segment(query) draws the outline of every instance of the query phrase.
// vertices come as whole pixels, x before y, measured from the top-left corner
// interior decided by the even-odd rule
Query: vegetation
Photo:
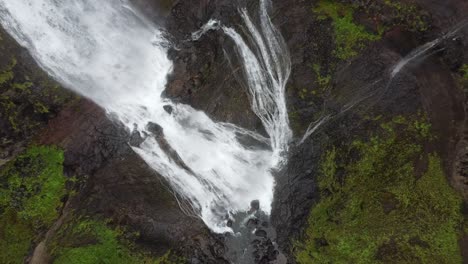
[[[397,1],[391,0],[385,0],[385,5],[391,8],[393,15],[392,15],[394,19],[396,24],[404,25],[408,30],[413,31],[418,31],[422,32],[427,30],[429,27],[425,17],[418,8],[414,5],[406,3],[402,3]]]
[[[382,125],[378,134],[365,141],[356,139],[351,146],[342,149],[332,148],[323,157],[319,186],[322,198],[312,209],[309,216],[309,224],[304,241],[296,243],[296,260],[301,263],[461,263],[461,255],[458,244],[463,219],[460,208],[462,200],[447,183],[439,157],[435,154],[425,154],[423,148],[423,143],[430,139],[430,127],[426,122],[412,121],[399,117]]]
[[[0,122],[4,124],[2,137],[9,139],[21,137],[26,138],[33,134],[45,121],[57,113],[59,107],[71,101],[75,98],[70,92],[58,86],[58,84],[50,80],[49,76],[41,71],[33,71],[23,64],[17,62],[16,57],[13,56],[3,59],[10,62],[4,65],[0,65]],[[0,49],[4,49],[8,42],[0,42]]]
[[[66,191],[65,186],[66,180],[62,172],[63,155],[62,151],[52,147],[31,147],[28,151],[6,165],[0,172],[0,263],[22,263],[37,235],[47,229],[55,220],[58,216],[58,210],[62,205],[61,198],[65,195]]]
[[[14,74],[12,71],[13,67],[15,67],[17,63],[16,59],[13,58],[10,64],[11,65],[8,65],[6,69],[0,72],[0,85],[1,85],[13,79],[14,75]]]
[[[59,211],[63,205],[62,199],[67,193],[66,185],[67,180],[63,173],[63,152],[55,147],[36,146],[30,148],[23,154],[6,164],[0,172],[0,263],[11,264],[22,263],[45,232],[49,229],[59,216]],[[169,252],[161,258],[155,258],[135,248],[129,239],[124,238],[125,231],[121,228],[111,229],[105,221],[76,217],[70,222],[62,226],[55,236],[50,246],[52,255],[56,264],[65,263],[69,264],[78,263],[82,264],[109,263],[172,264],[185,263],[183,259]]]
[[[134,245],[129,240],[124,238],[124,230],[119,228],[114,229],[109,227],[105,221],[94,220],[87,218],[77,218],[61,228],[52,244],[53,249],[51,253],[54,258],[54,264],[91,264],[98,263],[127,264],[131,263],[146,264],[174,264],[185,263],[183,258],[177,257],[169,252],[160,258],[154,258],[140,250],[136,249]]]
[[[460,69],[462,76],[462,78],[463,80],[468,82],[468,64],[464,64],[461,68],[461,71]]]
[[[322,67],[318,64],[314,64],[312,67],[317,79],[317,83],[320,90],[320,92],[324,92],[328,90],[330,88],[331,82],[331,75],[329,74],[323,74],[322,71],[323,71]]]
[[[353,19],[354,9],[351,5],[344,4],[329,0],[321,0],[316,8],[312,10],[319,15],[318,19],[322,20],[330,18],[332,22],[336,47],[334,54],[338,59],[346,60],[357,55],[359,50],[363,48],[366,42],[380,39],[380,35],[370,33],[361,25],[355,24]]]
[[[55,249],[53,253],[55,257],[54,263],[59,264],[64,263],[68,264],[79,263],[98,263],[104,260],[108,263],[139,263],[131,254],[129,249],[119,243],[118,238],[122,231],[109,229],[104,222],[89,220],[82,220],[80,221],[75,221],[61,230],[60,235],[60,246],[56,245]]]

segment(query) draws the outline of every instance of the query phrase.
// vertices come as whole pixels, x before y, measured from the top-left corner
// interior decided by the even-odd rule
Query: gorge
[[[254,1],[76,0],[63,2],[51,0],[0,0],[0,147],[0,237],[0,263],[156,263],[465,263],[468,257],[466,144],[467,26],[468,4],[462,0],[450,0],[443,4],[425,0],[402,1],[262,0]]]

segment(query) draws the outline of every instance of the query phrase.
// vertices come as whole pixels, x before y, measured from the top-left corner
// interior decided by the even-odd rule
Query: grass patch
[[[53,249],[51,253],[54,258],[53,264],[88,264],[101,263],[124,264],[132,263],[147,264],[174,264],[185,263],[183,258],[176,257],[169,252],[165,255],[159,258],[154,258],[137,249],[128,239],[124,238],[124,230],[120,228],[110,228],[105,221],[94,220],[86,218],[75,218],[73,221],[62,227],[54,239],[52,246]]]
[[[359,50],[363,48],[366,43],[370,41],[374,41],[380,39],[380,35],[370,33],[361,25],[355,24],[353,20],[354,8],[350,5],[344,4],[329,0],[321,0],[315,8],[313,9],[314,13],[319,14],[318,19],[323,20],[330,18],[332,22],[336,47],[333,54],[339,59],[346,60],[357,55]]]
[[[461,263],[461,255],[458,243],[463,218],[460,210],[462,199],[449,185],[444,174],[440,158],[435,154],[424,154],[422,144],[430,139],[430,127],[426,122],[412,121],[399,117],[388,123],[383,124],[378,134],[366,141],[358,140],[346,149],[331,149],[323,156],[321,173],[318,182],[322,197],[309,214],[309,225],[304,242],[296,242],[296,260],[301,263]]]
[[[0,173],[0,263],[22,263],[37,235],[46,230],[55,220],[59,215],[58,210],[62,205],[61,198],[65,195],[66,191],[65,187],[66,179],[63,175],[63,152],[53,147],[32,147],[26,152],[7,164]]]
[[[55,248],[54,252],[52,252],[55,257],[54,264],[69,264],[100,263],[104,260],[108,263],[138,263],[136,258],[131,255],[130,250],[119,243],[118,238],[121,234],[121,231],[108,228],[104,222],[89,220],[83,220],[74,222],[70,225],[65,227],[60,234],[60,246]]]

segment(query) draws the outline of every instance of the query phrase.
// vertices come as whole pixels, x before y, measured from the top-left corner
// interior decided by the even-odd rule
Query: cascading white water
[[[201,29],[192,33],[191,38],[192,41],[196,41],[200,39],[204,34],[211,30],[214,30],[219,29],[220,25],[220,21],[213,19],[211,19],[205,24],[201,27]]]
[[[266,0],[261,0],[261,31],[256,29],[245,10],[241,12],[259,52],[256,56],[233,29],[224,27],[224,31],[233,38],[238,47],[244,63],[255,113],[261,118],[270,137],[271,150],[253,149],[243,145],[237,139],[238,134],[263,139],[260,135],[233,125],[213,122],[207,115],[186,105],[175,103],[161,97],[166,84],[166,77],[171,72],[172,64],[167,55],[168,42],[164,39],[162,31],[134,10],[127,0],[70,0],[66,1],[46,0],[0,0],[0,23],[23,46],[28,49],[37,62],[50,74],[67,87],[93,100],[123,123],[130,131],[135,128],[145,132],[148,122],[158,123],[164,129],[164,137],[171,149],[177,153],[177,160],[152,136],[147,137],[141,146],[134,149],[149,165],[167,179],[176,192],[189,201],[194,211],[215,232],[230,232],[224,221],[226,214],[247,210],[252,200],[259,200],[264,211],[269,212],[272,202],[274,181],[270,171],[281,160],[280,153],[285,150],[291,136],[284,99],[284,87],[290,72],[290,62],[284,42],[268,17]],[[165,104],[173,107],[173,113],[169,114],[162,108]]]
[[[287,46],[283,38],[274,26],[268,14],[270,2],[267,0],[261,0],[259,16],[260,20],[260,30],[256,27],[250,18],[245,7],[240,11],[247,27],[249,33],[253,40],[254,50],[250,49],[248,45],[240,35],[234,29],[227,27],[223,27],[223,31],[235,41],[238,51],[243,62],[244,70],[248,84],[249,92],[251,97],[252,109],[262,122],[267,132],[270,137],[274,160],[281,163],[282,153],[287,151],[288,145],[292,137],[292,132],[289,126],[289,119],[285,99],[285,90],[291,69],[291,62]]]

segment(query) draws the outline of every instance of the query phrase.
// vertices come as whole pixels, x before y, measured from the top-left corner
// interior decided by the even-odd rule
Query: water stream
[[[270,171],[282,162],[291,135],[284,96],[284,90],[290,71],[290,63],[286,45],[268,17],[269,0],[260,0],[260,25],[256,26],[245,10],[241,12],[254,46],[250,47],[232,27],[223,26],[223,31],[234,41],[243,62],[253,109],[262,121],[269,136],[270,149],[258,149],[243,145],[238,138],[239,134],[259,140],[262,136],[234,125],[214,122],[206,114],[187,105],[175,103],[161,96],[173,66],[167,55],[167,48],[170,44],[164,37],[163,30],[146,19],[125,0],[70,0],[66,1],[46,0],[0,0],[0,23],[20,44],[28,50],[40,66],[66,87],[94,101],[129,129],[150,134],[143,143],[134,149],[149,165],[167,179],[173,189],[189,203],[187,210],[199,216],[213,231],[221,233],[233,231],[226,224],[226,216],[249,210],[251,200],[259,200],[263,211],[268,213],[272,204],[274,180]],[[210,28],[218,25],[214,24],[194,35],[194,40]],[[165,111],[163,106],[170,106],[173,110],[171,114]],[[164,140],[158,140],[162,133]]]

